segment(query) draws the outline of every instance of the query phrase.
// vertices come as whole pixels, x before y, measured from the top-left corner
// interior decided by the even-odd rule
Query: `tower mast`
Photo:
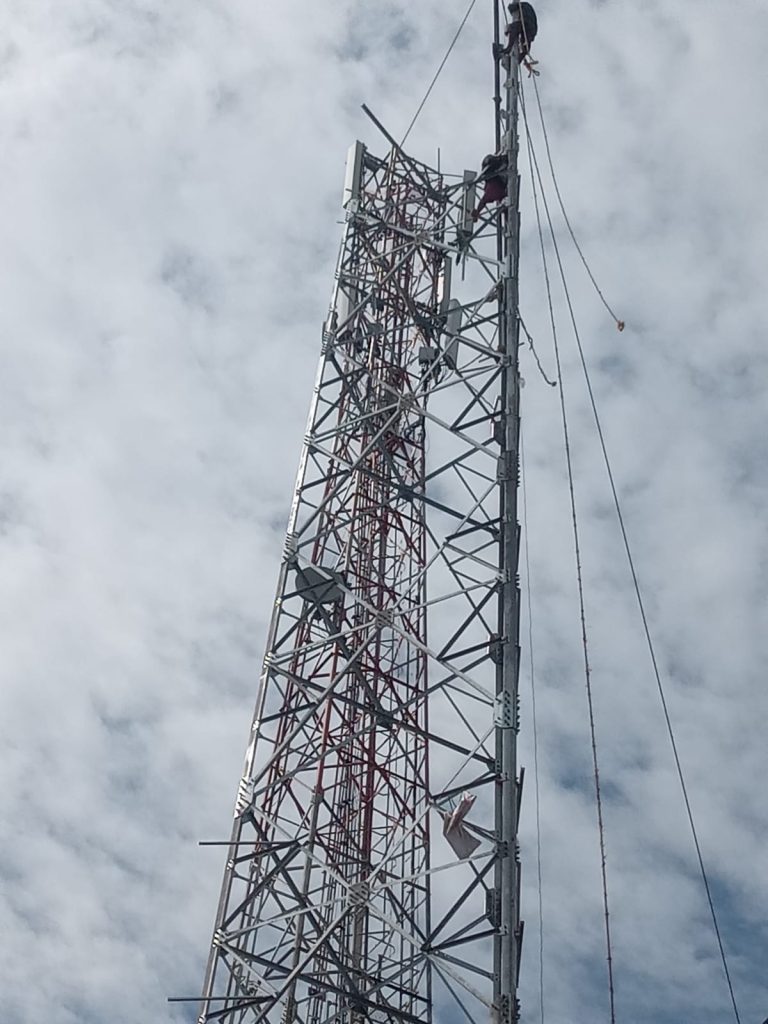
[[[521,781],[517,772],[519,621],[517,491],[519,466],[517,60],[514,52],[503,87],[497,70],[497,140],[507,159],[508,195],[499,213],[476,228],[470,216],[475,200],[474,172],[457,187],[395,146],[381,159],[358,142],[350,150],[344,192],[346,221],[289,522],[198,1018],[199,1023],[250,1024],[424,1024],[451,1019],[515,1024],[520,950],[518,826]]]
[[[503,84],[503,103],[497,106],[497,137],[506,156],[508,181],[507,216],[500,219],[502,273],[499,306],[500,348],[508,364],[501,382],[502,431],[499,482],[500,516],[500,566],[503,591],[499,609],[499,633],[503,639],[501,663],[497,673],[497,696],[513,720],[511,728],[507,717],[496,733],[497,755],[501,775],[500,790],[496,805],[496,828],[502,847],[496,870],[496,883],[501,905],[501,924],[498,939],[498,989],[496,1000],[500,1020],[506,1023],[518,1020],[517,993],[522,935],[520,916],[520,867],[517,835],[521,794],[517,773],[517,744],[519,697],[520,637],[520,593],[518,573],[520,542],[518,515],[520,404],[518,284],[519,244],[518,102],[519,70],[517,55],[515,51],[510,56],[508,73]],[[495,40],[499,39],[499,2],[495,2]]]

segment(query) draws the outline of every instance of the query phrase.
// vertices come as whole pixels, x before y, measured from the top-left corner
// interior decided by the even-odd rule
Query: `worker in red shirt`
[[[477,221],[484,208],[491,203],[501,202],[507,196],[507,159],[505,153],[487,154],[482,160],[480,180],[484,180],[485,184],[483,194],[477,207],[471,214],[472,220]]]

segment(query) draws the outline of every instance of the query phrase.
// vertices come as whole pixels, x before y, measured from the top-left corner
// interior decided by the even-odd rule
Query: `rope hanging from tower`
[[[455,46],[476,3],[476,0],[471,0],[470,4],[433,77],[400,143],[400,148],[402,148],[424,107],[449,57]]]
[[[536,181],[538,181],[566,303],[602,454],[640,616],[664,718],[694,846],[698,865],[735,1021],[742,1024],[729,965],[698,833],[663,682],[623,514],[596,400],[552,221],[527,117],[524,98],[521,90],[520,98],[526,135],[539,238],[543,259],[560,387],[562,397],[562,379],[557,340],[538,204]],[[570,225],[556,180],[537,83],[534,84],[547,157],[558,201],[571,237],[593,284],[604,305],[616,322],[618,330],[623,331],[625,325],[616,316],[599,289]],[[564,429],[574,523],[576,531],[576,514],[574,505],[565,413],[563,406]],[[608,919],[607,895],[604,876],[606,931],[609,947],[609,977],[612,973]],[[600,799],[598,794],[598,814],[601,818]],[[597,767],[595,763],[595,781],[598,788]],[[612,1020],[613,1016],[613,994],[611,990]]]
[[[601,876],[607,967],[607,979],[611,1024],[616,1022],[612,940],[611,935],[604,817],[600,781],[598,748],[586,617],[579,527],[575,497],[575,489],[568,420],[559,344],[552,297],[551,285],[546,257],[534,166],[539,175],[530,135],[527,130],[526,138],[540,248],[542,259],[557,372],[563,435],[569,492],[581,629],[585,681],[587,700],[601,867]],[[555,239],[546,197],[542,191],[542,199],[553,240]],[[521,93],[521,107],[526,128],[527,122],[524,100]]]
[[[536,825],[537,877],[537,887],[539,922],[539,995],[541,1024],[545,1023],[544,948],[543,872],[542,866],[541,809],[539,767],[538,726],[533,621],[527,499],[527,489],[522,427],[521,426],[520,441],[521,485],[523,504],[524,542],[524,556],[526,587],[526,599],[528,615],[528,637],[531,690],[531,712],[533,739],[535,819]]]

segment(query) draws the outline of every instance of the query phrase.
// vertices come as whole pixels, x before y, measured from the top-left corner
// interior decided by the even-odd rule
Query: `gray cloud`
[[[296,464],[333,275],[344,153],[355,136],[383,148],[358,106],[367,101],[396,136],[404,131],[464,11],[464,3],[290,5],[76,2],[10,6],[0,20],[0,225],[0,530],[3,657],[0,663],[2,1018],[12,1024],[191,1019],[164,999],[197,992],[214,913],[222,856],[194,844],[227,835]],[[768,163],[763,55],[768,13],[747,0],[731,5],[725,33],[722,4],[589,4],[540,4],[539,81],[563,194],[596,274],[629,328],[617,335],[569,253],[569,277],[653,627],[745,1022],[766,1016],[766,689],[766,318],[763,278],[768,230],[763,192]],[[604,776],[620,1019],[628,1024],[721,1024],[728,1006],[673,768],[575,353],[563,319],[562,338],[582,526],[592,658]],[[558,402],[524,354],[525,434],[541,757],[548,1022],[606,1018],[597,849]],[[490,148],[492,75],[485,9],[479,4],[409,141],[415,154],[461,172]],[[525,161],[522,308],[546,366],[553,366]],[[533,788],[527,785],[524,826],[526,943],[523,990],[527,1021],[537,1018]],[[529,702],[521,753],[532,767]]]

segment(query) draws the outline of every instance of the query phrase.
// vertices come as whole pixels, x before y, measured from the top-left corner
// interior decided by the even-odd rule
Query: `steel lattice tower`
[[[344,196],[346,222],[299,470],[199,1014],[199,1024],[313,1024],[455,1020],[513,1022],[518,1019],[516,992],[521,937],[517,832],[520,791],[516,762],[519,615],[517,498],[519,417],[517,278],[518,250],[517,102],[518,66],[513,56],[508,81],[497,92],[497,139],[508,156],[508,197],[501,212],[473,235],[474,173],[457,186],[395,146],[380,160],[359,143],[350,150]]]

